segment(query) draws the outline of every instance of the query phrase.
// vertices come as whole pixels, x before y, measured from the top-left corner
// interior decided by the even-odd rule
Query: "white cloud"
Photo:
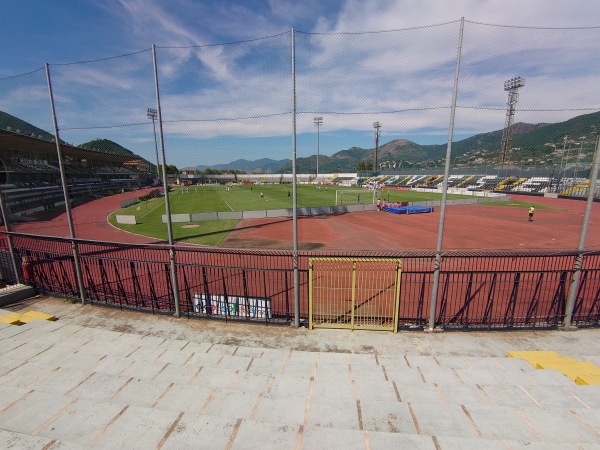
[[[465,0],[443,1],[421,0],[398,0],[394,1],[382,0],[347,0],[335,26],[335,31],[375,30],[396,29],[442,23],[459,19],[464,16],[467,20],[494,24],[545,27],[566,27],[597,26],[594,18],[600,16],[600,4],[583,0],[564,1],[530,0],[526,1],[518,0]]]
[[[326,133],[369,132],[373,121],[382,121],[386,138],[447,133],[461,16],[466,17],[458,98],[457,131],[473,133],[503,128],[506,98],[502,82],[518,74],[526,79],[517,108],[516,120],[543,122],[564,120],[600,106],[597,67],[600,28],[580,30],[540,29],[535,27],[582,27],[599,14],[600,5],[579,0],[568,2],[497,0],[459,0],[452,2],[405,0],[348,0],[344,2],[273,0],[259,8],[240,2],[118,0],[119,7],[103,5],[122,30],[132,30],[127,39],[148,48],[153,41],[158,47],[159,79],[165,129],[182,154],[210,139],[235,137],[250,142],[257,138],[273,136],[287,139],[291,131],[289,115],[280,115],[291,110],[290,34],[230,45],[211,45],[278,34],[294,25],[299,31],[296,35],[296,92],[299,113],[297,127],[299,133],[314,133],[313,114],[325,116]],[[52,67],[61,123],[74,127],[103,127],[144,122],[145,108],[155,106],[151,53],[147,53],[90,64]],[[78,132],[73,138],[105,133],[140,147],[149,143],[147,126]],[[25,100],[20,90],[0,98],[0,109]],[[363,33],[378,30],[398,30],[378,33]],[[524,29],[504,25],[530,26]],[[474,22],[500,24],[492,26]]]

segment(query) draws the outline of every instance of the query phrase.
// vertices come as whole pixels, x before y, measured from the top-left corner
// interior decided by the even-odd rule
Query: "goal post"
[[[376,201],[376,192],[378,192],[374,190],[358,189],[351,189],[347,190],[336,190],[336,206],[351,204],[374,204]]]

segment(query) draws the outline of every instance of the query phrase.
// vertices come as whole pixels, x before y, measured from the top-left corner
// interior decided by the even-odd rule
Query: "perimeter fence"
[[[312,182],[346,182],[336,175],[354,171],[358,166],[415,168],[443,166],[447,150],[452,150],[451,173],[489,162],[504,162],[503,167],[541,166],[551,169],[529,189],[538,191],[558,186],[553,178],[569,178],[560,188],[570,195],[590,189],[589,175],[595,143],[590,127],[600,122],[599,57],[600,27],[576,28],[513,27],[459,20],[447,23],[396,30],[315,32],[291,31],[241,42],[178,46],[158,46],[131,53],[72,63],[53,63],[19,76],[0,68],[0,182],[6,204],[4,221],[14,234],[19,255],[32,257],[35,278],[29,281],[44,291],[105,303],[169,312],[181,292],[185,311],[228,310],[289,318],[289,289],[300,282],[299,296],[305,298],[307,254],[295,252],[291,263],[288,253],[232,252],[217,249],[174,251],[174,241],[218,234],[219,226],[206,220],[190,232],[183,224],[162,223],[161,216],[181,212],[242,211],[263,200],[262,194],[242,186],[212,189],[209,200],[169,191],[167,171],[189,168],[191,173],[204,167],[235,160],[257,161],[247,171],[309,174]],[[598,301],[595,287],[597,258],[581,248],[571,254],[460,257],[451,252],[442,252],[436,321],[444,326],[495,326],[514,314],[517,324],[559,324],[563,319],[562,297],[572,278],[580,294],[572,312],[586,311],[593,316]],[[77,205],[118,193],[139,202],[129,207],[136,220],[127,230],[168,240],[169,246],[142,250],[127,244],[97,244],[85,239],[107,240],[106,216],[78,212]],[[401,315],[415,327],[428,317],[432,255],[414,256],[394,249],[404,260],[402,296],[411,308]],[[264,191],[270,207],[296,210],[333,205],[334,192],[313,201],[297,195],[297,181],[290,196]],[[136,190],[144,186],[163,187],[164,202]],[[523,77],[519,95],[507,97],[507,82]],[[545,259],[561,262],[553,270],[538,272],[535,263]],[[311,243],[310,230],[299,230],[296,244]],[[426,156],[417,161],[414,147],[404,139],[415,141]],[[68,229],[51,221],[64,212]],[[525,176],[520,172],[502,175],[522,183]],[[23,233],[52,235],[56,238],[26,238]],[[499,157],[501,142],[510,144],[507,152]],[[452,266],[470,267],[470,260],[481,264],[466,271]],[[490,311],[479,304],[485,291]],[[583,260],[588,266],[582,273],[577,269]],[[506,141],[503,130],[515,132]],[[131,292],[138,303],[126,301]],[[485,138],[471,138],[485,132]]]
[[[447,330],[487,330],[554,329],[563,325],[567,296],[577,252],[521,251],[452,252],[444,252],[434,321],[436,327]],[[185,316],[270,323],[291,323],[294,315],[294,257],[291,251],[233,250],[177,246],[177,272],[181,314]],[[176,310],[169,267],[170,247],[165,245],[134,245],[78,240],[78,245],[87,303],[172,315]],[[40,292],[75,299],[79,298],[71,239],[35,236],[11,233],[14,251],[18,253],[21,266],[19,281],[32,285]],[[344,257],[367,261],[375,258],[400,259],[402,264],[397,328],[401,330],[419,330],[427,327],[431,298],[434,252],[357,252],[344,252]],[[600,327],[600,252],[586,252],[583,256],[581,278],[572,313],[572,324],[581,327]],[[308,321],[309,307],[309,260],[316,258],[340,258],[340,252],[299,252],[300,316]],[[375,330],[381,325],[375,318],[370,324]]]
[[[600,92],[597,88],[600,27],[578,28],[513,27],[459,20],[451,22],[396,30],[312,32],[294,30],[240,42],[177,46],[158,46],[126,54],[65,63],[51,63],[25,74],[13,75],[0,68],[0,109],[14,117],[0,116],[0,179],[15,229],[27,229],[19,219],[33,216],[42,221],[87,201],[149,185],[165,185],[161,168],[191,169],[190,182],[201,182],[192,172],[217,164],[233,161],[257,161],[240,170],[261,173],[291,173],[294,158],[297,174],[310,174],[313,181],[333,182],[336,174],[355,172],[359,163],[371,163],[376,170],[394,167],[419,175],[427,167],[443,167],[448,140],[452,141],[451,174],[484,175],[484,163],[497,162],[504,128],[508,126],[506,80],[521,76],[525,83],[512,110],[512,147],[502,168],[490,168],[499,179],[541,177],[529,190],[537,193],[549,188],[584,196],[595,143],[590,126],[600,123]],[[193,197],[173,192],[169,207],[174,212],[247,210],[248,199],[216,189],[211,199],[185,211]],[[166,238],[170,227],[159,219],[166,209],[147,199],[129,210],[145,233]],[[89,223],[105,223],[105,217],[79,218],[74,208],[71,238],[89,238]],[[324,200],[306,204],[302,198],[280,198],[275,208],[330,206]],[[403,138],[417,143],[426,156],[419,162]],[[580,115],[579,120],[556,127],[517,124],[551,124],[568,120]],[[374,151],[373,124],[378,123],[379,153]],[[482,141],[465,138],[496,129]],[[333,157],[333,153],[352,148],[360,152]],[[175,235],[190,236],[178,225]],[[301,231],[299,241],[311,239]]]

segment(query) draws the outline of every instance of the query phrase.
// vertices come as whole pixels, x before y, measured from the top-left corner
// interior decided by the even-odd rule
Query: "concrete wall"
[[[293,209],[273,209],[275,210],[237,211],[213,212],[185,214],[176,214],[172,215],[172,222],[196,222],[208,220],[216,220],[235,219],[233,220],[285,217],[293,217]],[[345,205],[337,206],[317,207],[297,208],[297,216],[302,217],[337,214],[341,214],[349,212],[354,212],[375,211],[377,208],[375,204],[360,204],[358,205]],[[447,200],[447,206],[502,201],[509,200],[509,195],[497,195],[488,197],[474,197],[470,199]],[[411,202],[412,205],[440,207],[441,201],[425,201],[423,202]],[[164,224],[166,221],[166,215],[162,215]]]
[[[190,222],[190,214],[172,214],[171,217],[171,221],[174,222],[180,222],[178,223],[186,222]],[[167,215],[162,215],[162,223],[166,223],[167,221]]]
[[[136,216],[134,215],[116,215],[116,219],[117,223],[122,224],[136,224]]]

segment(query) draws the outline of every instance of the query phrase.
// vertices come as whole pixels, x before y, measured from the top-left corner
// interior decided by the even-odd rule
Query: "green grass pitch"
[[[220,185],[176,187],[168,194],[172,214],[223,211],[243,211],[292,208],[292,185],[280,185],[226,186]],[[109,222],[117,227],[130,232],[167,240],[167,225],[162,223],[162,216],[165,212],[164,197],[139,203],[117,211],[109,216]],[[208,245],[218,245],[235,225],[237,220],[222,220],[218,221],[205,221],[193,223],[173,223],[173,234],[176,241]],[[316,185],[297,185],[298,207],[310,207],[333,206],[336,201],[336,190],[356,190],[356,187],[348,187]],[[389,202],[407,202],[437,200],[441,199],[441,194],[434,192],[421,192],[386,190],[379,193],[379,197]],[[116,224],[116,214],[136,215],[136,225]],[[360,195],[360,204],[372,203],[372,191],[365,190],[364,195]],[[358,194],[354,195],[349,194],[344,197],[344,204],[358,204]],[[449,194],[448,198],[465,198],[465,196]]]

